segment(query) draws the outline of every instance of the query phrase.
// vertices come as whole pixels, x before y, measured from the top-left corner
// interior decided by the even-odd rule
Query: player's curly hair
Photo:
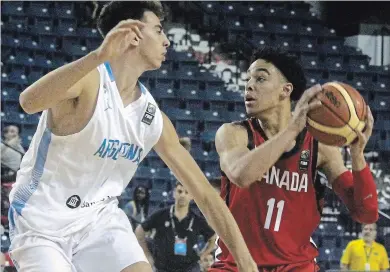
[[[269,47],[265,47],[256,50],[253,54],[251,60],[252,63],[258,59],[262,59],[273,64],[293,86],[293,90],[290,97],[293,102],[299,100],[306,88],[306,79],[303,68],[296,57],[284,51],[279,48]]]
[[[143,16],[145,11],[150,11],[154,13],[161,20],[163,20],[165,15],[163,7],[160,1],[112,1],[105,5],[104,6],[97,20],[97,25],[98,29],[103,37],[105,37],[109,31],[115,27],[120,21],[129,19],[140,20]]]

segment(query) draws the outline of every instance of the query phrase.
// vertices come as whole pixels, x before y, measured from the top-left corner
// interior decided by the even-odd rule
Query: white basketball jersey
[[[15,219],[21,220],[31,228],[55,234],[59,232],[63,235],[81,228],[92,219],[88,216],[108,203],[117,200],[133,176],[139,164],[157,142],[162,132],[163,124],[162,115],[155,101],[147,89],[140,83],[141,97],[125,108],[115,82],[115,79],[109,64],[105,63],[98,67],[100,75],[100,85],[96,107],[90,121],[80,132],[66,136],[55,136],[47,126],[48,110],[43,112],[29,149],[23,159],[17,175],[16,182],[10,194],[11,207],[10,212],[10,218],[11,228]]]

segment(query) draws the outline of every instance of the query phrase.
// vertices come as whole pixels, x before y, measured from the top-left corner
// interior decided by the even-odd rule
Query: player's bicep
[[[179,138],[173,125],[169,118],[167,117],[165,113],[161,112],[163,119],[163,129],[160,137],[158,141],[154,147],[153,147],[156,152],[163,160],[166,159],[173,158],[175,153],[179,147],[182,147],[179,141]]]
[[[335,179],[343,173],[349,169],[345,167],[341,152],[338,147],[325,145],[319,142],[319,161],[318,166],[326,176],[331,185]]]
[[[100,82],[100,75],[98,69],[94,69],[84,77],[81,79],[69,89],[59,98],[61,101],[66,100],[74,99],[79,97],[82,93],[96,92],[99,88]]]
[[[216,149],[219,155],[220,159],[220,165],[221,169],[227,176],[232,182],[235,178],[235,168],[237,160],[249,152],[249,149],[247,148],[248,142],[248,137],[246,129],[239,125],[231,124],[224,124],[218,129],[215,140]]]

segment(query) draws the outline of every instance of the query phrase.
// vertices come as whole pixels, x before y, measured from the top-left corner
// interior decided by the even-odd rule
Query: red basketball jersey
[[[222,173],[221,195],[225,200],[239,227],[249,249],[254,259],[259,266],[271,266],[294,263],[312,260],[318,255],[318,251],[310,241],[311,235],[317,227],[320,221],[322,211],[324,188],[319,181],[315,183],[318,143],[305,128],[297,137],[295,147],[290,151],[283,154],[275,164],[264,175],[261,181],[254,182],[249,188],[240,188],[229,181],[227,177]],[[248,148],[253,149],[268,140],[257,119],[252,118],[239,123],[248,129]],[[222,252],[217,257],[219,261],[233,263],[234,259],[223,242],[219,239],[218,243]]]

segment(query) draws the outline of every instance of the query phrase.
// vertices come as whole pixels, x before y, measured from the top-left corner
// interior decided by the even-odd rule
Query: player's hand
[[[298,134],[302,131],[306,124],[307,120],[307,115],[309,111],[321,106],[321,101],[316,98],[317,94],[321,92],[322,88],[320,84],[317,84],[306,90],[296,105],[289,125],[289,129],[293,130]]]
[[[240,265],[238,263],[238,271],[241,272],[257,272],[259,271],[258,268],[257,264],[252,260],[250,263],[248,263]]]
[[[354,130],[357,135],[357,137],[355,141],[350,145],[351,156],[359,155],[363,154],[363,152],[371,135],[372,135],[372,131],[374,124],[374,119],[371,111],[369,106],[367,106],[367,114],[365,120],[365,128],[362,130],[364,131]]]
[[[98,58],[103,62],[109,61],[124,54],[128,50],[134,48],[138,46],[140,41],[143,37],[141,31],[141,30],[145,25],[142,21],[129,19],[122,21],[109,32],[104,39],[103,42],[100,46],[96,51]]]

